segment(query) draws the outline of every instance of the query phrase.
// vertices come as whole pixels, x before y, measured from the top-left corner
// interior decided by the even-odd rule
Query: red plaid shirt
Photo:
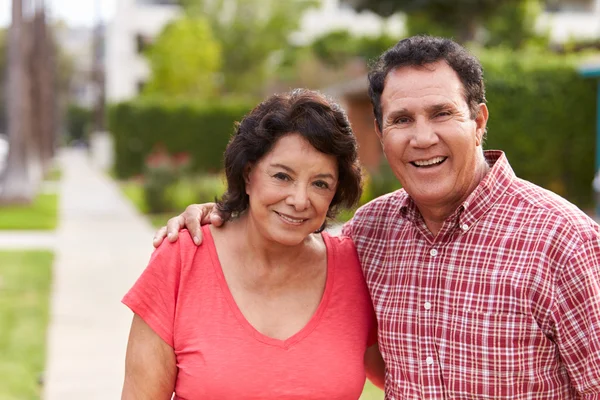
[[[378,318],[380,348],[387,366],[386,399],[600,399],[600,227],[575,207],[556,195],[516,177],[501,151],[486,151],[486,158],[492,169],[469,197],[445,222],[437,237],[430,234],[417,208],[405,191],[401,190],[379,198],[359,209],[344,230],[355,242]]]

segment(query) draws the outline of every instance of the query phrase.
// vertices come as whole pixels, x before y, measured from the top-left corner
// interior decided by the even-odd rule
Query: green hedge
[[[556,192],[582,207],[589,207],[592,203],[591,183],[594,173],[596,102],[596,80],[579,77],[576,68],[583,58],[528,51],[516,52],[497,50],[480,50],[477,54],[484,66],[490,119],[488,125],[488,137],[484,147],[490,149],[501,149],[505,151],[517,175]],[[234,121],[239,121],[253,106],[247,104],[205,105],[139,101],[119,104],[111,108],[109,116],[110,129],[114,135],[116,148],[116,174],[120,179],[141,173],[144,159],[156,143],[163,143],[171,153],[189,151],[193,159],[193,169],[197,171],[215,171],[220,169],[224,149],[233,130]]]
[[[575,69],[582,59],[545,53],[522,52],[517,54],[504,51],[487,51],[478,55],[484,66],[490,117],[488,124],[488,136],[484,147],[490,149],[501,149],[506,152],[509,160],[517,175],[564,196],[581,207],[589,207],[593,201],[591,185],[594,173],[596,104],[596,80],[582,78]]]
[[[240,120],[253,106],[240,103],[206,104],[182,103],[159,100],[141,100],[116,104],[109,109],[109,128],[114,137],[115,147],[115,173],[118,178],[126,178],[142,173],[145,158],[157,144],[163,144],[170,153],[188,152],[192,159],[192,171],[218,171],[222,163],[222,154],[234,129],[234,122]]]

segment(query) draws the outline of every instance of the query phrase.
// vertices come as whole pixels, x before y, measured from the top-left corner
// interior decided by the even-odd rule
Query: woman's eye
[[[290,179],[290,178],[287,174],[283,173],[276,173],[273,177],[279,180],[283,180],[286,181]]]
[[[313,184],[319,188],[327,189],[329,188],[329,184],[327,182],[323,181],[318,181]]]

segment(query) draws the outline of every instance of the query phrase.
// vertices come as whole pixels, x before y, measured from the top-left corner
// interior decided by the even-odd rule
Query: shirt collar
[[[451,216],[447,220],[456,220],[463,231],[467,230],[498,201],[516,177],[503,151],[497,150],[486,150],[484,154],[486,161],[490,167],[490,170],[476,188]],[[410,196],[403,191],[404,195],[400,204],[400,215],[412,222],[423,219],[416,205]]]

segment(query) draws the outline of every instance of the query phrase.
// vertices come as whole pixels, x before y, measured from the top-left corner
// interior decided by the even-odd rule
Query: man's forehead
[[[417,105],[428,108],[447,103],[453,103],[458,106],[462,103],[466,104],[464,87],[455,71],[444,62],[443,65],[429,64],[423,67],[417,66],[407,66],[394,69],[388,73],[381,99],[381,104],[385,109],[385,105],[394,104],[394,109],[411,108]]]

